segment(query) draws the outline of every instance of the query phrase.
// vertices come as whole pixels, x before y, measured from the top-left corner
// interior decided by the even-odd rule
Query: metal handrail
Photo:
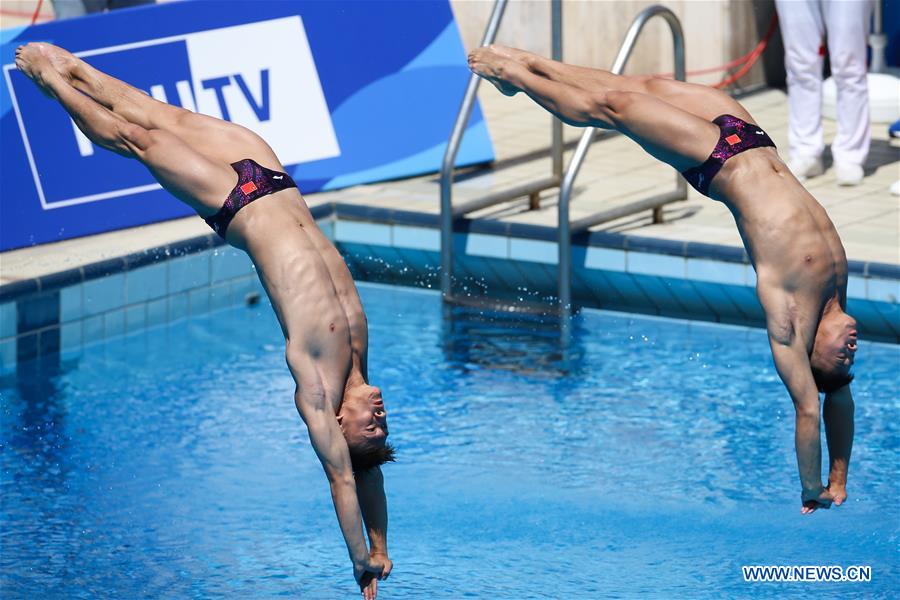
[[[443,297],[448,300],[452,294],[453,246],[453,224],[455,219],[469,213],[522,196],[531,196],[533,206],[540,191],[559,186],[562,179],[563,160],[562,147],[562,123],[554,118],[552,124],[552,176],[522,184],[510,189],[498,191],[454,207],[452,203],[452,177],[455,162],[466,127],[471,115],[481,78],[473,73],[470,78],[444,154],[440,174],[441,224],[441,288]],[[551,0],[551,21],[552,53],[554,60],[562,60],[562,17],[561,0]],[[507,4],[507,0],[496,0],[481,42],[481,46],[490,45],[495,38]]]
[[[558,212],[558,299],[560,312],[565,328],[572,310],[571,287],[571,233],[585,230],[592,226],[644,210],[653,209],[654,222],[661,222],[661,207],[671,201],[687,199],[687,183],[676,174],[676,189],[587,217],[571,223],[569,217],[570,200],[576,178],[597,130],[592,127],[585,130],[570,161],[560,188]],[[644,10],[636,16],[622,44],[610,71],[614,74],[621,74],[639,35],[648,21],[655,16],[660,16],[666,21],[672,31],[676,80],[685,81],[684,35],[679,20],[671,10],[657,4]]]

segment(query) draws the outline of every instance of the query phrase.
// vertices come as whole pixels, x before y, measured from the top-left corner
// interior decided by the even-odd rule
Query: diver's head
[[[337,419],[348,445],[354,472],[364,471],[394,460],[394,448],[387,442],[388,432],[387,414],[379,388],[364,383],[346,389]]]
[[[854,376],[850,373],[857,347],[857,325],[855,319],[841,310],[835,310],[824,313],[818,326],[810,359],[810,365],[819,392],[829,393],[838,390],[851,382]]]

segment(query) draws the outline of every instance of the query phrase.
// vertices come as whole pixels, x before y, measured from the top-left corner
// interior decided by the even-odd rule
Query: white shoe
[[[890,192],[891,194],[896,196],[900,196],[900,180],[897,180],[892,184],[890,188]]]
[[[838,185],[843,186],[857,186],[862,182],[863,176],[863,169],[861,165],[850,163],[835,163],[835,174]]]
[[[797,179],[802,182],[809,178],[821,175],[824,171],[824,166],[820,156],[809,156],[799,155],[791,158],[788,163],[788,167]]]

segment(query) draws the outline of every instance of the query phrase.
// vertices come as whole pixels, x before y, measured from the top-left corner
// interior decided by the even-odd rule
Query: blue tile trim
[[[165,246],[173,256],[183,256],[196,253],[219,246],[226,245],[225,241],[216,234],[212,233],[181,241]]]
[[[83,273],[81,268],[68,269],[68,270],[50,274],[39,277],[39,286],[42,291],[54,290],[66,287],[82,282],[83,278]]]
[[[133,269],[169,258],[188,255],[224,245],[222,239],[211,232],[194,238],[69,270],[0,285],[0,302],[16,300],[42,292],[56,290],[93,279]],[[592,247],[646,252],[735,263],[750,264],[745,251],[737,247],[706,243],[663,240],[603,231],[578,232],[573,237],[573,246]],[[440,214],[399,210],[341,203],[323,203],[309,209],[315,219],[338,218],[439,229]],[[457,219],[454,223],[454,232],[499,235],[530,240],[557,241],[557,233],[554,227],[480,219]],[[900,265],[857,261],[848,261],[848,269],[851,274],[867,278],[873,277],[890,280],[900,280]]]
[[[852,260],[848,260],[848,273],[852,274],[865,275],[867,268],[867,263],[862,261]]]
[[[323,218],[327,218],[331,216],[335,213],[335,205],[332,203],[326,203],[311,207],[310,212],[314,220],[318,220]]]
[[[421,226],[439,228],[440,218],[438,214],[383,208],[341,203],[316,206],[319,212],[313,216],[317,219],[328,217],[345,218],[353,220],[362,220],[377,223]],[[327,213],[324,208],[329,209]]]
[[[84,281],[101,278],[110,275],[126,271],[126,263],[123,257],[117,257],[82,266],[83,278]]]
[[[459,219],[454,222],[454,232],[476,233],[488,235],[509,236],[511,224],[494,220],[481,220]]]
[[[725,262],[750,263],[744,249],[732,246],[690,241],[686,243],[684,254],[686,258],[704,258],[723,261]]]
[[[866,264],[868,268],[866,274],[869,277],[876,277],[888,279],[900,279],[900,265],[894,265],[882,263],[870,263],[872,262]]]
[[[333,205],[333,215],[337,218],[350,218],[354,220],[368,220],[376,222],[389,222],[392,210],[383,208],[360,205],[336,203]]]
[[[625,245],[625,249],[629,251],[635,251],[684,257],[686,254],[685,248],[687,242],[634,236],[628,236]]]
[[[423,213],[411,211],[392,210],[391,220],[393,224],[421,226],[439,228],[440,224],[440,215],[432,213]]]
[[[109,259],[79,267],[45,275],[38,278],[31,278],[0,285],[0,302],[16,299],[29,294],[56,289],[126,271],[174,257],[183,256],[224,245],[225,241],[213,234],[209,234],[123,256]]]
[[[518,237],[530,239],[558,242],[558,235],[555,227],[550,227],[519,223],[510,223],[509,231],[509,235],[513,237]]]
[[[573,246],[577,244],[585,246],[606,248],[624,250],[626,247],[627,236],[617,233],[601,231],[591,231],[587,232],[581,232],[572,237]]]
[[[31,278],[0,285],[0,302],[4,302],[12,300],[16,300],[25,296],[36,293],[40,290],[39,280],[36,278]]]
[[[136,269],[147,265],[152,264],[170,257],[172,251],[167,252],[167,246],[158,246],[160,247],[151,248],[141,252],[133,253],[125,257],[126,267],[129,270]]]

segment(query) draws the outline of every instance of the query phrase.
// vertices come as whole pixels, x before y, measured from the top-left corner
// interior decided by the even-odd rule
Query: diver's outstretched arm
[[[776,369],[791,397],[795,410],[795,447],[802,490],[801,497],[803,514],[809,514],[820,508],[829,508],[834,498],[830,491],[822,486],[821,476],[820,401],[805,348],[796,335],[786,340],[770,333],[770,344]]]
[[[296,407],[307,428],[311,444],[323,467],[329,486],[336,515],[353,567],[354,577],[367,597],[374,597],[371,582],[373,577],[381,577],[385,567],[384,560],[370,555],[363,532],[363,524],[348,445],[331,408],[332,403],[326,392],[317,368],[304,353],[293,353],[287,351],[287,362],[297,386],[294,397]]]
[[[830,466],[828,490],[833,494],[835,505],[841,505],[847,496],[846,489],[849,465],[854,435],[854,413],[855,407],[849,384],[836,391],[826,394],[823,406],[823,413]]]
[[[393,564],[389,557],[387,542],[388,514],[383,475],[380,467],[375,467],[356,474],[356,486],[359,503],[369,541],[369,548],[370,558],[376,559],[382,562],[384,566],[381,576],[385,580],[392,570]],[[370,578],[368,584],[374,596],[377,592],[377,579],[374,574],[367,574]]]

